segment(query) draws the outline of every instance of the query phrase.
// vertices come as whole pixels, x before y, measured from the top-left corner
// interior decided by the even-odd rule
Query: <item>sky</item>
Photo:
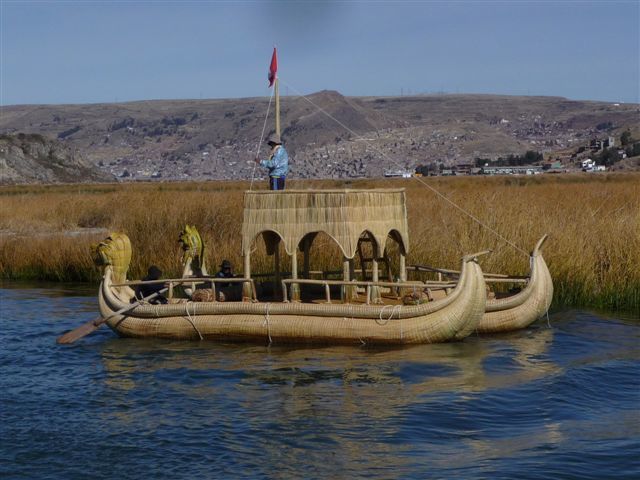
[[[301,2],[276,0],[254,1],[34,1],[0,0],[0,105],[26,104],[91,103],[160,99],[228,98],[269,96],[267,73],[274,44],[278,48],[281,95],[306,94],[327,89],[351,96],[388,96],[405,94],[472,93],[563,96],[572,99],[640,103],[640,0],[584,1],[381,1]]]

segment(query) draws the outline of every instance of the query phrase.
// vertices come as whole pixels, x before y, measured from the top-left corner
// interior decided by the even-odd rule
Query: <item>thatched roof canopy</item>
[[[389,235],[399,241],[402,251],[406,254],[408,250],[408,231],[404,189],[377,189],[373,190],[322,190],[246,191],[244,197],[244,213],[242,250],[245,255],[249,253],[252,245],[257,236],[266,232],[274,232],[264,237],[267,243],[281,239],[288,254],[292,255],[305,235],[316,232],[324,232],[335,240],[347,258],[353,258],[356,253],[358,240],[363,233],[369,233],[376,243],[377,255],[382,256]]]

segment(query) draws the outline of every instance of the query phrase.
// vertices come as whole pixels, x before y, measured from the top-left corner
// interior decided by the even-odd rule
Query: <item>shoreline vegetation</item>
[[[90,254],[90,245],[101,240],[111,231],[124,231],[132,240],[133,254],[129,278],[141,278],[150,264],[159,265],[167,278],[181,276],[178,236],[185,224],[196,225],[206,243],[207,267],[212,274],[223,259],[230,259],[238,273],[241,269],[240,244],[244,193],[250,182],[212,181],[208,182],[99,184],[0,187],[0,278],[6,280],[30,280],[98,283],[99,275]],[[611,173],[554,176],[440,177],[422,179],[449,199],[524,250],[530,251],[544,232],[551,235],[543,251],[554,281],[554,306],[568,305],[640,312],[640,173],[618,174]],[[493,249],[492,254],[481,259],[483,271],[495,273],[527,274],[529,267],[527,257],[440,198],[415,179],[301,180],[290,179],[288,189],[333,188],[406,188],[409,230],[409,262],[457,269],[462,255],[485,249]],[[329,237],[321,234],[312,249],[311,269],[341,269],[341,253]],[[258,240],[251,270],[256,273],[271,271],[271,259],[266,257],[263,243]],[[264,181],[256,181],[253,189],[265,189]]]

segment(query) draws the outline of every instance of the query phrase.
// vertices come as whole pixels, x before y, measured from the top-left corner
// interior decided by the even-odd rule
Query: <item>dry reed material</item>
[[[226,257],[240,270],[243,193],[249,182],[193,183],[0,187],[0,277],[7,279],[33,279],[67,281],[97,281],[99,274],[91,259],[89,245],[104,238],[109,231],[127,232],[132,242],[133,254],[129,278],[141,278],[151,263],[159,265],[167,276],[179,277],[182,271],[178,235],[186,223],[197,226],[207,246],[208,265],[217,265]],[[428,178],[423,180],[525,250],[529,250],[544,233],[551,234],[544,253],[555,286],[554,303],[640,311],[640,174],[581,174],[525,177],[494,177]],[[289,186],[296,189],[405,188],[411,251],[408,263],[422,263],[456,269],[463,254],[486,248],[494,249],[494,254],[482,258],[481,263],[484,271],[527,275],[529,269],[528,258],[448,205],[415,180],[380,180],[328,181],[290,180]],[[321,234],[315,239],[311,252],[311,269],[341,269],[341,251],[328,235]],[[263,242],[257,242],[252,257],[252,273],[272,270],[272,259],[266,256]],[[391,259],[397,258],[397,252],[391,251]]]
[[[293,254],[305,235],[321,231],[330,236],[338,245],[346,258],[354,258],[359,238],[368,231],[376,241],[378,248],[377,257],[382,256],[389,234],[396,231],[402,240],[405,251],[408,250],[408,231],[404,189],[378,189],[374,190],[291,190],[284,192],[246,192],[244,197],[243,242],[242,252],[249,253],[259,234],[266,231],[273,231],[278,234],[288,255]]]

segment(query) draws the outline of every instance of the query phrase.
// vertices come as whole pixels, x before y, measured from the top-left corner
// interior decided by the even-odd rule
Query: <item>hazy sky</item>
[[[393,2],[193,1],[189,2],[117,1],[108,2],[1,0],[0,104],[109,102],[148,99],[225,98],[269,95],[267,73],[273,44],[278,45],[282,94],[332,89],[346,95],[393,95],[443,92],[554,95],[576,99],[639,102],[640,63],[640,1],[523,1]]]

